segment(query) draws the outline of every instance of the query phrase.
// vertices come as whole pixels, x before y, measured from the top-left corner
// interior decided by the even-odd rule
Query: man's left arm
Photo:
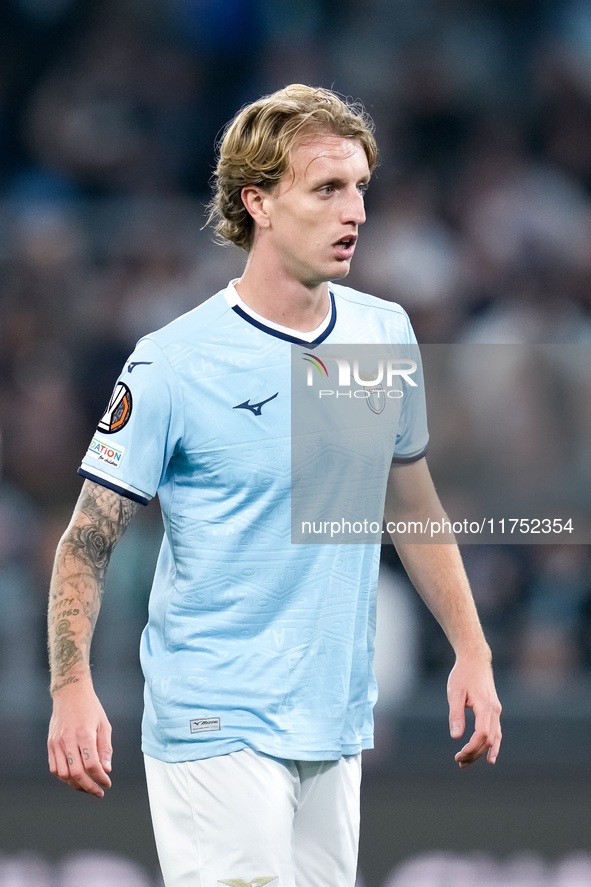
[[[501,741],[500,715],[501,708],[494,685],[490,649],[485,639],[458,547],[451,532],[445,542],[414,542],[410,535],[393,532],[391,536],[408,576],[424,601],[440,624],[455,652],[456,660],[449,677],[447,690],[449,706],[450,733],[453,739],[461,737],[465,729],[465,708],[472,708],[475,715],[474,734],[454,758],[462,769],[486,753],[488,762],[495,764]],[[424,527],[428,521],[441,521],[447,518],[435,490],[425,458],[413,463],[394,464],[390,470],[385,513],[386,521],[399,527],[411,521],[420,521]]]

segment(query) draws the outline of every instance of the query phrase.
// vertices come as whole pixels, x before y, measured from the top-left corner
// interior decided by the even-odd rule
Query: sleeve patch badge
[[[96,436],[94,436],[88,449],[89,456],[115,468],[119,468],[122,457],[125,451],[124,447],[119,447],[106,443]]]
[[[130,389],[123,382],[118,382],[114,390],[106,410],[98,425],[98,430],[103,433],[108,434],[112,434],[121,430],[128,422],[131,416],[132,410],[132,397]]]

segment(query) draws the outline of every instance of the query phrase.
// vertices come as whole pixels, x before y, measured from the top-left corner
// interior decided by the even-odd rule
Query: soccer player
[[[374,609],[379,547],[374,544],[290,544],[290,358],[293,344],[309,355],[320,343],[414,343],[410,322],[401,308],[335,283],[347,276],[364,216],[364,194],[378,156],[371,123],[363,111],[327,90],[293,84],[244,108],[226,130],[220,148],[211,213],[220,235],[245,249],[248,257],[243,275],[200,306],[140,342],[124,368],[79,471],[86,479],[70,524],[58,547],[50,595],[49,630],[53,709],[48,744],[51,772],[77,789],[101,797],[111,783],[111,728],[91,683],[89,651],[110,554],[137,509],[158,493],[165,530],[140,649],[146,684],[142,740],[157,847],[167,887],[269,884],[296,887],[354,887],[359,821],[360,752],[372,745],[372,707],[376,697],[372,666]],[[442,626],[457,656],[448,684],[451,736],[458,738],[464,733],[466,706],[475,709],[475,732],[455,758],[462,768],[484,755],[494,764],[500,745],[500,708],[492,678],[491,657],[455,545],[426,545],[398,540],[397,549],[413,583]],[[396,438],[387,485],[387,517],[393,520],[443,516],[425,461],[426,431],[419,418],[424,406],[420,388]]]

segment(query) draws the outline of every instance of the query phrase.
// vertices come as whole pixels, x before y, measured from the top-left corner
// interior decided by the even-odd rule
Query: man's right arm
[[[100,608],[105,576],[112,552],[139,506],[120,494],[86,480],[70,523],[58,546],[51,583],[48,616],[48,632],[53,710],[48,739],[49,769],[63,781],[77,789],[102,797],[110,782],[108,774],[111,768],[111,727],[93,688],[89,662],[91,640]]]

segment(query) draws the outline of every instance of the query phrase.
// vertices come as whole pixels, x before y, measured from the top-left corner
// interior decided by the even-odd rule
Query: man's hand
[[[61,688],[54,693],[53,714],[50,724],[48,742],[49,765],[51,772],[64,782],[78,790],[100,797],[104,797],[104,790],[112,785],[108,774],[111,770],[111,726],[88,678],[81,678],[75,682]]]
[[[488,762],[494,764],[498,755],[502,736],[500,724],[501,706],[496,693],[491,666],[487,659],[479,658],[458,658],[449,676],[447,691],[448,696],[450,732],[452,738],[461,738],[465,729],[465,708],[472,708],[475,715],[475,725],[474,732],[468,743],[456,754],[455,759],[461,768],[465,768],[486,753]]]

